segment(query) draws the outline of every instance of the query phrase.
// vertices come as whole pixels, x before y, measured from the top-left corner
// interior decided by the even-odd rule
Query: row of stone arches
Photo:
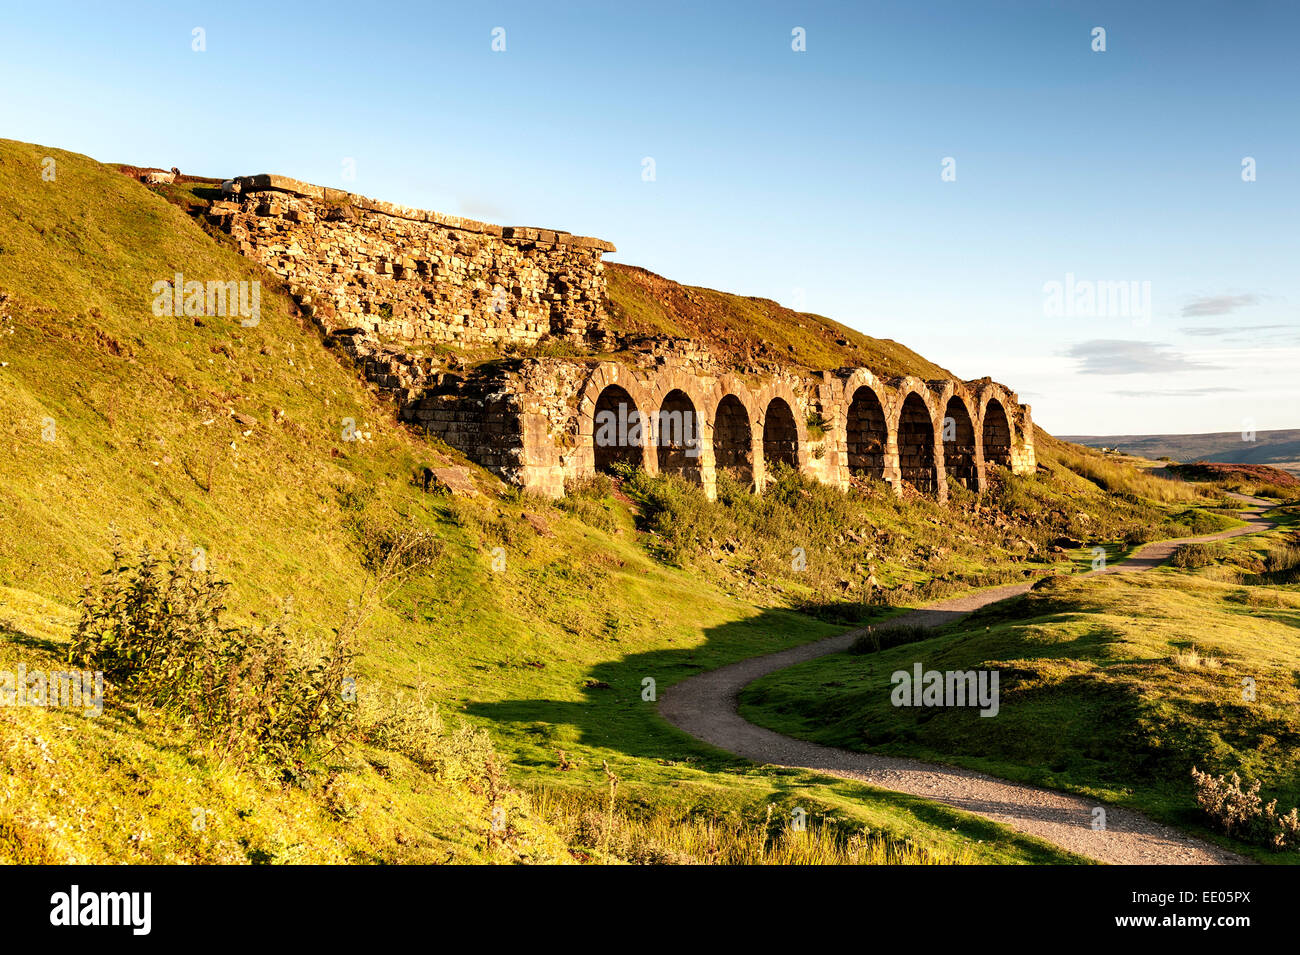
[[[746,484],[755,482],[755,436],[751,413],[735,394],[725,394],[717,404],[711,424],[705,420],[688,394],[680,389],[669,391],[653,414],[646,414],[625,387],[612,383],[601,390],[595,403],[592,445],[595,471],[610,473],[620,464],[644,467],[659,473],[680,475],[698,483],[702,483],[706,443],[711,444],[714,469],[725,470]],[[799,468],[799,431],[793,409],[784,398],[772,397],[761,418],[761,460],[768,466],[777,464]],[[706,442],[705,431],[711,432],[712,442]]]
[[[839,393],[821,397],[830,439],[819,444],[816,462],[811,461],[805,416],[790,386],[777,381],[756,392],[731,376],[724,376],[707,389],[693,376],[677,370],[647,387],[628,369],[605,363],[592,375],[582,396],[579,419],[580,450],[591,449],[587,465],[597,471],[612,471],[620,462],[642,467],[653,473],[677,474],[713,491],[718,471],[724,471],[761,491],[769,469],[778,463],[842,485],[858,475],[946,498],[949,481],[975,491],[983,490],[988,465],[1011,467],[1015,434],[1001,386],[976,390],[950,382],[923,383],[916,379],[898,379],[886,386],[864,369],[850,377]]]

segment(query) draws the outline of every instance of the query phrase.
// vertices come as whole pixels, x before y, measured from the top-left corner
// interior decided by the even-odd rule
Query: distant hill
[[[1213,462],[1200,462],[1189,464],[1169,464],[1166,469],[1176,476],[1189,480],[1242,482],[1256,484],[1270,484],[1286,490],[1280,496],[1294,492],[1289,489],[1300,488],[1300,478],[1291,472],[1266,465]]]
[[[1200,461],[1248,464],[1267,464],[1300,474],[1300,428],[1257,432],[1254,441],[1244,441],[1241,432],[1171,435],[1060,436],[1062,440],[1097,448],[1116,448],[1123,452],[1154,460],[1165,456],[1180,462]]]

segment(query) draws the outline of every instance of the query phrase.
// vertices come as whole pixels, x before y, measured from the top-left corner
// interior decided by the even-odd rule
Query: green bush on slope
[[[352,718],[351,698],[345,691],[345,680],[353,679],[351,634],[340,626],[331,645],[318,655],[310,655],[287,637],[284,620],[265,626],[225,626],[223,620],[227,583],[216,578],[199,556],[174,549],[158,558],[145,547],[134,560],[115,547],[112,564],[96,586],[86,588],[80,603],[80,615],[68,654],[71,663],[92,671],[101,671],[107,679],[189,727],[200,739],[217,743],[228,752],[254,755],[284,764],[307,752],[336,744],[349,734]]]

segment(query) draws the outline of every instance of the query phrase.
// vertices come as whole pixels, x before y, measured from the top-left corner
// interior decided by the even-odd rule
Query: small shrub
[[[1162,534],[1160,528],[1148,525],[1137,525],[1129,528],[1125,531],[1123,538],[1125,544],[1131,547],[1137,546],[1159,540],[1168,535]]]
[[[350,673],[353,654],[343,627],[323,654],[308,653],[288,639],[281,621],[267,627],[223,627],[225,583],[178,550],[157,557],[147,547],[132,561],[115,545],[112,565],[97,586],[87,586],[80,601],[81,612],[69,653],[70,663],[105,673],[106,678],[192,728],[201,737],[227,746],[230,750],[288,763],[299,753],[340,740],[347,732],[352,709],[343,698],[343,679]]]
[[[596,500],[602,500],[611,496],[614,488],[613,481],[609,475],[599,472],[580,479],[572,479],[566,482],[565,489],[566,499],[576,497],[586,498]]]
[[[358,737],[365,742],[385,750],[402,754],[447,782],[483,779],[494,753],[490,739],[483,730],[464,725],[449,731],[434,703],[428,701],[422,689],[410,697],[403,693],[376,699],[361,698],[356,722]]]
[[[346,515],[344,526],[350,531],[360,550],[361,563],[367,569],[375,572],[386,565],[403,571],[412,570],[434,563],[443,553],[444,543],[429,532],[418,529],[411,521],[403,519],[377,505],[373,493],[355,493],[351,491],[340,491],[339,502]]]
[[[1241,779],[1235,771],[1229,776],[1212,776],[1193,767],[1192,774],[1196,802],[1209,817],[1214,826],[1228,835],[1277,850],[1300,847],[1300,812],[1295,808],[1284,814],[1278,812],[1276,799],[1265,804],[1260,794],[1261,784],[1257,779],[1243,789]]]
[[[613,480],[607,474],[599,473],[586,478],[567,482],[565,496],[556,502],[556,506],[561,510],[572,515],[587,525],[609,533],[616,530],[618,523],[612,502],[614,486]]]
[[[401,753],[418,762],[428,764],[431,760],[432,741],[443,735],[445,727],[435,704],[426,703],[422,693],[410,699],[399,693],[393,696],[379,699],[363,696],[358,700],[357,727],[359,737],[366,742],[389,751]]]
[[[830,423],[818,413],[815,411],[810,411],[805,422],[806,426],[806,432],[808,441],[815,442],[822,440],[826,434]]]

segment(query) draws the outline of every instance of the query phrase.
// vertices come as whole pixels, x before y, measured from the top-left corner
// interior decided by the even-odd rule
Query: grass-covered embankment
[[[746,689],[741,709],[746,718],[779,731],[831,745],[952,763],[1012,779],[1078,792],[1135,808],[1201,835],[1213,836],[1194,800],[1190,768],[1257,779],[1284,811],[1300,802],[1300,698],[1295,679],[1300,609],[1294,507],[1281,512],[1282,527],[1270,533],[1191,547],[1169,567],[1142,574],[1123,573],[1080,579],[1054,578],[1024,597],[987,608],[918,642],[870,653],[830,655],[766,677]],[[994,669],[1000,673],[1000,709],[988,719],[967,708],[899,708],[891,705],[892,674],[920,663],[929,671]],[[1273,861],[1297,861],[1295,852],[1275,854],[1238,843],[1233,846]]]

